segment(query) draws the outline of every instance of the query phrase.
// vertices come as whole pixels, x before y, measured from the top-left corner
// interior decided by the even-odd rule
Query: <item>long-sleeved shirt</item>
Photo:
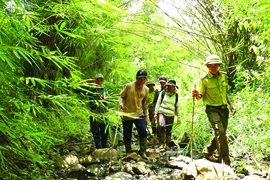
[[[148,98],[149,88],[146,86],[145,85],[141,88],[140,89],[136,87],[135,82],[131,82],[126,84],[125,84],[123,88],[120,93],[119,102],[120,106],[121,104],[124,106],[123,113],[124,111],[123,119],[128,120],[130,120],[138,118],[141,116],[149,117],[148,116]]]
[[[166,92],[164,96],[162,103],[161,101],[162,97],[162,93],[160,93],[155,107],[155,114],[159,114],[160,113],[165,115],[166,116],[175,116],[180,117],[180,106],[179,99],[175,107],[176,95],[176,91],[174,91],[171,93],[166,90]]]
[[[104,99],[109,95],[107,88],[103,87],[92,87],[88,90],[92,93],[89,94],[89,101],[90,99],[89,106],[91,111],[97,113],[102,113],[107,112],[107,104]]]

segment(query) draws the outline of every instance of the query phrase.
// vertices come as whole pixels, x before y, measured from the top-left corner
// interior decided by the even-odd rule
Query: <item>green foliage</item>
[[[262,160],[270,152],[269,145],[269,98],[269,47],[268,43],[269,25],[269,3],[265,0],[261,0],[257,3],[242,1],[235,1],[235,6],[224,0],[220,6],[214,1],[210,4],[199,4],[179,9],[180,17],[192,17],[193,21],[182,21],[178,18],[162,14],[158,5],[158,1],[145,1],[133,15],[126,12],[132,4],[119,1],[106,2],[100,1],[42,1],[37,0],[26,3],[19,1],[0,2],[1,6],[0,15],[0,99],[0,177],[6,179],[42,179],[51,175],[51,163],[47,154],[59,144],[65,143],[71,137],[78,137],[83,140],[88,140],[86,133],[89,129],[89,119],[88,99],[83,88],[90,86],[89,81],[97,73],[102,73],[105,77],[104,85],[108,88],[110,95],[106,100],[110,106],[108,114],[110,120],[109,133],[114,146],[121,134],[121,124],[117,96],[124,83],[135,80],[135,75],[138,69],[144,68],[148,71],[149,79],[157,82],[158,77],[164,74],[170,79],[175,79],[179,88],[179,101],[181,101],[181,110],[182,124],[173,128],[173,138],[180,140],[185,131],[192,136],[193,148],[199,151],[205,146],[212,136],[211,128],[207,120],[202,102],[196,100],[194,106],[191,91],[197,83],[200,75],[205,73],[204,58],[208,53],[218,52],[224,59],[224,70],[229,69],[231,80],[235,86],[233,92],[230,96],[238,110],[236,117],[230,117],[228,135],[232,140],[230,146],[234,158],[243,155],[248,155],[258,160]],[[194,128],[192,133],[191,126],[193,120]],[[191,112],[195,108],[194,119]],[[188,155],[190,146],[185,150]],[[40,170],[48,170],[45,174]]]

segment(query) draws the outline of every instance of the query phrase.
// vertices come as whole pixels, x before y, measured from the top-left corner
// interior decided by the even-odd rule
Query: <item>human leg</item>
[[[152,134],[155,134],[153,135],[157,134],[157,133],[156,120],[155,122],[153,111],[149,110],[149,119],[151,124]]]
[[[159,126],[160,140],[160,144],[161,144],[160,148],[164,148],[165,146],[165,139],[166,127],[166,123],[165,116],[162,114],[157,115],[159,116]]]
[[[140,148],[139,153],[143,158],[147,159],[146,152],[147,135],[145,120],[145,117],[141,117],[138,119],[134,120],[134,123],[138,132],[140,140]]]
[[[166,148],[164,149],[169,150],[170,148],[171,136],[172,132],[172,128],[174,120],[174,119],[173,115],[172,117],[165,116],[166,118],[165,117],[166,123]]]
[[[102,148],[105,148],[109,146],[107,146],[108,136],[108,129],[107,131],[108,122],[107,124],[108,120],[107,118],[102,118],[99,125],[100,125],[101,139],[101,144]]]
[[[227,112],[227,109],[221,110],[212,109],[208,109],[207,112],[208,119],[211,124],[213,129],[214,129],[215,134],[215,138],[212,141],[210,145],[209,147],[208,145],[208,150],[209,154],[213,154],[215,147],[218,151],[219,155],[219,162],[221,162],[223,160],[225,164],[230,165],[229,153],[229,149],[227,141],[226,132],[228,122],[225,122],[229,120],[222,117],[226,117]]]
[[[130,153],[132,152],[131,141],[132,135],[132,131],[133,121],[135,120],[124,120],[123,118],[122,122],[123,128],[123,135],[124,141],[126,152],[126,153]]]
[[[98,149],[102,147],[101,145],[101,141],[100,132],[99,122],[97,122],[97,120],[94,116],[90,116],[90,129],[94,139],[95,145],[96,148]]]

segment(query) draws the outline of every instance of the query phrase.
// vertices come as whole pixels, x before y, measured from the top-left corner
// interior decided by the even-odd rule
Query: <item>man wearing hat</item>
[[[123,113],[122,119],[123,131],[124,141],[125,145],[126,153],[132,153],[132,146],[131,142],[132,138],[132,129],[134,123],[139,134],[140,142],[140,148],[139,153],[143,158],[147,159],[146,152],[147,130],[146,130],[148,115],[148,100],[149,88],[145,84],[147,80],[147,73],[144,69],[137,71],[136,77],[136,81],[125,84],[120,93],[119,100],[119,106]]]
[[[154,96],[155,92],[154,85],[155,87],[155,83],[151,81],[148,81],[146,84],[146,85],[149,89],[148,100],[148,106],[149,120],[151,123],[152,133],[155,134],[156,134],[156,124],[154,118],[154,110],[155,106],[153,104]]]
[[[155,90],[154,98],[153,102],[153,106],[155,107],[159,96],[160,92],[165,89],[167,81],[167,77],[165,75],[161,75],[159,78],[160,87]],[[157,125],[155,125],[157,128],[157,133],[156,133],[159,140],[159,143],[161,143],[160,127],[159,126],[158,119],[157,119],[157,123],[155,123]],[[153,122],[153,127],[154,125],[154,124]],[[156,122],[155,120],[154,123],[155,122]]]
[[[177,122],[179,125],[181,121],[180,116],[180,104],[178,100],[178,95],[176,91],[177,86],[176,85],[176,81],[174,80],[169,80],[166,86],[165,90],[162,91],[159,96],[155,107],[155,114],[154,118],[159,120],[160,132],[160,136],[161,148],[166,150],[170,150],[170,145],[172,132],[172,128],[174,121],[174,117],[177,116]]]
[[[104,76],[101,74],[97,74],[95,77],[95,85],[91,86],[89,90],[90,91],[89,98],[89,105],[91,113],[90,116],[90,129],[93,135],[95,146],[97,149],[102,148],[106,148],[107,146],[108,132],[106,127],[107,125],[108,119],[106,114],[107,110],[107,104],[104,99],[108,96],[108,92],[107,88],[103,87],[102,86],[104,80]]]
[[[211,55],[207,57],[205,65],[206,65],[208,69],[208,73],[201,77],[199,84],[199,88],[197,91],[196,89],[192,91],[192,96],[199,100],[202,99],[204,104],[206,107],[206,113],[209,121],[215,133],[215,136],[211,142],[209,146],[207,146],[203,152],[203,155],[209,160],[214,154],[215,150],[219,151],[218,152],[218,162],[220,163],[224,162],[225,164],[230,165],[229,150],[226,134],[228,123],[229,111],[226,104],[229,104],[230,108],[234,115],[236,112],[236,110],[229,98],[227,94],[228,86],[227,81],[227,77],[226,73],[219,71],[219,68],[222,63],[219,56],[215,55]]]

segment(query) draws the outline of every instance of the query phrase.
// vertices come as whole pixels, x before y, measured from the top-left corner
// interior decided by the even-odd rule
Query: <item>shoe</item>
[[[162,144],[157,148],[160,150],[161,150],[165,149],[165,145],[163,144]]]
[[[148,160],[148,158],[146,154],[146,152],[139,151],[138,154],[144,159]]]
[[[166,144],[165,149],[167,151],[171,150],[171,149],[168,144],[167,146]]]

